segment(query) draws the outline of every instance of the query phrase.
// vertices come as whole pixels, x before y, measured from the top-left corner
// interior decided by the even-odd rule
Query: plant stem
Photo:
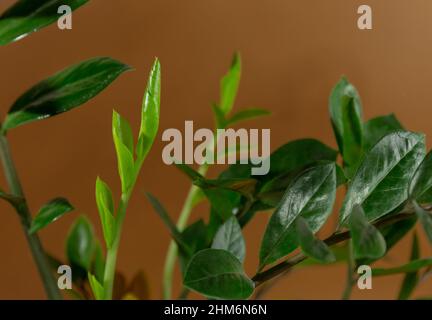
[[[350,239],[349,243],[347,267],[347,276],[345,288],[342,297],[343,300],[349,300],[351,295],[354,281],[354,268],[355,262],[353,256],[353,251],[352,242]]]
[[[116,265],[118,250],[120,242],[122,230],[122,226],[126,215],[126,211],[129,201],[133,187],[131,187],[127,193],[122,194],[116,218],[116,224],[115,234],[112,246],[107,249],[107,255],[104,274],[104,300],[112,300],[114,282],[115,278]]]
[[[165,263],[163,277],[163,299],[171,299],[172,291],[172,281],[175,264],[178,252],[178,247],[173,239],[170,243],[167,253]],[[177,222],[177,227],[180,232],[183,231],[186,226],[194,205],[194,200],[198,194],[199,190],[199,187],[192,185],[189,191],[180,214],[179,218]],[[208,164],[202,164],[198,170],[199,173],[204,176],[207,172],[208,168]]]
[[[255,283],[255,287],[259,286],[267,281],[277,277],[284,273],[307,258],[303,253],[300,253],[289,259],[285,260],[274,266],[264,271],[257,273],[252,279]],[[408,219],[412,217],[414,213],[412,212],[404,212],[402,213],[388,216],[374,223],[374,227],[381,228],[403,220]],[[325,243],[329,246],[345,241],[351,238],[349,230],[344,232],[336,233],[324,240]]]
[[[15,205],[15,208],[20,218],[24,233],[40,275],[48,298],[54,300],[61,300],[62,298],[55,279],[46,257],[46,255],[39,238],[36,233],[34,234],[29,234],[32,219],[16,169],[13,162],[8,142],[6,135],[0,134],[0,156],[3,166],[3,168],[10,191],[15,196],[21,198],[20,204]]]

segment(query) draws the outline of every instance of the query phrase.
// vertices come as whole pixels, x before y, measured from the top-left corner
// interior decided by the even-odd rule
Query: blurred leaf
[[[381,116],[368,120],[364,125],[364,149],[367,150],[371,149],[378,141],[386,135],[392,132],[397,131],[404,130],[403,126],[400,123],[394,114],[390,114],[385,116]]]
[[[130,67],[118,61],[107,57],[91,59],[70,67],[60,72],[37,84],[20,97],[13,105],[9,111],[2,127],[3,130],[8,130],[30,122],[51,117],[70,110],[83,104],[98,94],[110,84],[121,74],[130,69]]]
[[[222,78],[221,83],[220,102],[219,107],[225,116],[230,113],[233,107],[237,93],[240,81],[241,73],[241,60],[240,56],[237,52],[233,58],[233,60],[230,69],[226,75]]]
[[[229,126],[237,123],[243,121],[268,115],[272,114],[271,113],[270,111],[264,109],[254,108],[250,108],[252,109],[248,109],[242,110],[236,113],[232,116],[226,121],[226,126]]]
[[[423,227],[424,230],[430,243],[432,243],[432,216],[429,212],[425,210],[415,202],[414,201],[414,206],[416,214]]]
[[[405,275],[399,294],[398,299],[400,300],[404,300],[409,299],[409,298],[417,285],[419,278],[418,276],[418,272],[410,272]],[[418,239],[416,234],[414,234],[412,243],[410,261],[412,261],[416,260],[420,258],[420,253]]]
[[[52,200],[43,206],[39,211],[37,215],[33,221],[29,230],[29,233],[32,234],[36,232],[50,224],[68,212],[74,210],[73,206],[69,203],[67,199],[61,198],[57,198]]]
[[[344,161],[344,165],[350,178],[357,168],[363,152],[363,148],[362,107],[359,95],[355,87],[343,76],[333,89],[329,101],[329,105],[331,120],[338,145]]]
[[[307,221],[301,217],[296,218],[296,229],[298,236],[299,242],[303,252],[308,256],[323,263],[331,263],[336,261],[336,257],[325,243],[314,236],[314,232],[310,228]]]
[[[151,148],[155,139],[159,127],[160,107],[161,79],[161,66],[159,60],[155,59],[147,84],[142,105],[141,122],[137,147],[137,156],[139,164],[144,160]]]
[[[0,16],[0,45],[6,45],[10,43],[21,39],[34,32],[55,22],[59,19],[58,8],[63,5],[67,5],[71,8],[72,12],[89,1],[87,0],[53,0],[49,1],[45,0],[19,0],[16,3]]]
[[[191,250],[185,242],[181,234],[178,230],[176,226],[172,221],[165,209],[162,205],[154,196],[149,193],[146,193],[146,196],[149,201],[154,209],[168,229],[172,237],[175,241],[181,250],[188,254],[192,254]]]
[[[71,265],[76,265],[81,267],[88,271],[90,270],[94,249],[94,235],[93,228],[91,224],[85,216],[81,216],[77,218],[72,227],[67,238],[66,249],[68,259]]]
[[[245,256],[246,249],[245,242],[243,237],[241,228],[236,217],[233,216],[226,221],[218,230],[213,240],[212,247],[214,249],[218,249],[225,250],[229,252],[235,256],[241,263],[243,263]]]
[[[367,258],[376,259],[381,258],[386,252],[386,246],[385,239],[377,229],[372,225],[368,221],[361,206],[355,205],[349,219],[349,225],[352,241],[354,258],[357,259]]]
[[[101,283],[97,280],[95,276],[90,273],[88,273],[88,277],[91,288],[93,293],[96,300],[103,300],[104,298],[104,289]]]
[[[332,210],[335,198],[336,188],[336,176],[334,163],[326,163],[309,168],[296,178],[287,189],[279,205],[271,217],[266,229],[261,245],[260,254],[260,268],[261,268],[292,252],[298,245],[297,238],[298,238],[294,222],[299,216],[305,218],[314,233],[318,231],[326,221]]]
[[[415,133],[398,131],[387,135],[378,142],[365,156],[350,184],[340,212],[339,223],[344,224],[355,205],[361,205],[369,221],[373,221],[394,210],[407,200],[408,185],[416,169],[424,157],[425,149],[424,135]]]
[[[112,193],[108,185],[104,182],[97,176],[96,185],[96,201],[102,226],[105,241],[108,248],[112,247],[112,241],[113,243],[115,229],[114,208]]]
[[[225,299],[247,299],[253,293],[254,287],[254,283],[246,275],[243,270],[241,262],[233,255],[229,251],[214,249],[206,249],[197,253],[191,260],[187,268],[184,280],[184,285],[188,288],[202,294],[208,298]]]
[[[372,275],[375,276],[384,276],[393,275],[401,273],[408,273],[415,272],[425,267],[427,267],[432,266],[432,258],[428,258],[426,259],[418,259],[401,266],[390,268],[374,268],[372,271]]]
[[[125,145],[127,147],[131,154],[133,154],[134,150],[134,143],[132,130],[130,125],[128,121],[125,119],[118,113],[114,110],[113,113],[113,131],[115,131],[115,136],[118,137],[119,141]]]

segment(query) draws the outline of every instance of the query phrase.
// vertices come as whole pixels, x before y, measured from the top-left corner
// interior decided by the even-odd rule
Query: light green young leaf
[[[409,299],[409,298],[413,292],[418,283],[419,278],[418,276],[418,272],[410,272],[405,275],[398,297],[399,300],[404,300]],[[414,234],[412,243],[410,261],[412,261],[416,260],[420,258],[420,251],[419,246],[418,239],[416,234]]]
[[[73,206],[69,203],[67,199],[61,198],[57,198],[52,200],[43,206],[39,211],[37,215],[33,221],[30,228],[29,233],[32,234],[36,232],[50,224],[65,214],[73,210]]]
[[[403,202],[407,200],[408,190],[408,186],[415,171],[425,155],[425,142],[424,135],[410,132],[397,131],[387,135],[378,142],[365,156],[350,184],[340,212],[339,223],[345,224],[350,213],[352,212],[355,205],[361,205],[369,221],[373,221],[381,217],[399,207]]]
[[[112,193],[108,185],[104,182],[98,177],[96,181],[96,201],[101,221],[104,236],[107,247],[110,248],[112,244],[114,237],[115,229],[114,206],[113,202]]]
[[[117,136],[122,143],[127,147],[131,154],[133,154],[134,150],[134,142],[132,130],[130,125],[128,121],[125,119],[118,113],[114,110],[113,113],[113,129],[115,132],[115,136]]]
[[[353,247],[353,252],[355,260],[364,258],[377,259],[382,257],[386,252],[386,243],[384,238],[378,230],[374,226],[369,223],[361,206],[357,205],[353,207],[353,211],[350,216],[349,223]]]
[[[296,228],[299,242],[303,252],[308,256],[320,262],[325,263],[331,263],[336,261],[336,257],[327,245],[323,241],[316,238],[313,232],[310,228],[307,221],[301,217],[296,218]]]
[[[93,98],[107,87],[121,74],[131,69],[130,67],[120,62],[107,57],[91,59],[69,67],[42,81],[35,85],[20,97],[16,101],[10,109],[6,118],[2,126],[2,130],[4,131],[38,120],[45,119],[70,110],[83,104]]]
[[[209,298],[222,299],[246,299],[250,297],[254,289],[254,282],[248,278],[244,272],[241,262],[233,255],[228,251],[216,249],[205,249],[195,254],[188,265],[184,279],[184,286],[201,294]]]
[[[94,233],[93,228],[91,224],[85,216],[79,216],[74,223],[68,235],[66,243],[66,251],[69,263],[72,265],[76,265],[81,267],[88,271],[90,270],[93,255],[95,246],[94,237]]]
[[[300,216],[306,219],[313,233],[316,233],[323,225],[329,216],[332,210],[335,198],[336,188],[336,176],[335,163],[323,163],[305,170],[289,185],[279,205],[273,214],[268,224],[261,244],[260,255],[260,269],[266,265],[271,263],[293,251],[298,245],[298,238],[294,221]]]
[[[344,165],[347,171],[347,176],[350,178],[354,173],[362,156],[363,150],[363,135],[362,112],[362,107],[359,95],[355,87],[347,81],[344,76],[336,85],[333,89],[329,99],[329,105],[331,120],[338,145],[344,161]]]
[[[212,245],[212,249],[218,249],[225,250],[233,254],[239,261],[243,263],[245,256],[246,249],[245,242],[243,237],[241,228],[236,217],[232,216],[223,224],[219,228],[214,237]]]
[[[230,69],[226,75],[222,78],[221,83],[221,87],[219,108],[221,109],[224,115],[228,115],[231,111],[233,107],[237,93],[240,81],[241,73],[241,60],[240,56],[237,52],[233,58],[233,60]]]
[[[101,283],[97,280],[95,276],[90,273],[88,273],[88,277],[91,288],[94,296],[96,300],[103,300],[104,298],[104,289]]]
[[[10,43],[21,39],[32,33],[57,21],[59,18],[58,10],[60,6],[65,5],[70,6],[72,12],[88,2],[88,0],[52,0],[48,1],[40,0],[18,0],[16,3],[0,16],[0,45],[6,45]]]
[[[212,109],[215,119],[216,128],[218,129],[222,129],[226,127],[227,126],[227,122],[225,118],[225,116],[223,112],[219,107],[218,105],[214,104],[212,105]]]
[[[432,243],[432,216],[429,212],[425,210],[419,205],[415,202],[413,202],[416,214],[418,218],[421,223],[429,241]]]
[[[156,137],[159,125],[160,109],[161,78],[161,66],[159,60],[156,59],[151,70],[148,81],[143,100],[141,118],[141,122],[136,152],[139,164],[144,160],[151,148]]]
[[[113,115],[113,122],[112,126],[113,138],[117,156],[118,164],[118,169],[122,187],[122,193],[127,193],[129,189],[132,185],[135,179],[135,175],[133,154],[128,147],[124,144],[123,139],[125,139],[125,135],[120,131],[118,129],[118,117],[116,112],[114,110]]]
[[[229,118],[226,122],[226,126],[228,126],[247,120],[264,116],[270,115],[271,113],[270,111],[263,109],[256,108],[253,108],[249,109],[241,110]]]
[[[405,130],[401,124],[394,114],[388,114],[390,115],[381,116],[368,120],[364,125],[364,147],[365,151],[371,149],[381,138],[390,133],[396,131]]]

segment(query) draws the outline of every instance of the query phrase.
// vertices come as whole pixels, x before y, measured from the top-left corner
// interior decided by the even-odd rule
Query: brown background
[[[360,1],[336,0],[304,0],[300,1],[278,0],[95,0],[73,14],[73,31],[62,31],[52,26],[16,43],[0,48],[0,104],[3,115],[18,96],[36,82],[69,65],[94,56],[111,56],[134,66],[136,70],[123,76],[99,96],[78,110],[46,121],[31,124],[9,132],[13,153],[31,208],[35,211],[48,200],[60,195],[68,197],[78,210],[40,232],[45,248],[60,257],[64,257],[64,240],[69,227],[79,213],[86,213],[97,226],[97,233],[101,235],[94,197],[94,182],[98,174],[119,192],[115,155],[111,140],[111,113],[114,108],[131,120],[136,131],[139,121],[141,100],[148,72],[155,55],[160,58],[163,68],[161,131],[167,128],[183,128],[184,120],[194,120],[196,127],[212,127],[211,102],[218,98],[220,76],[227,70],[233,51],[240,50],[243,58],[243,76],[236,108],[256,106],[269,108],[274,114],[265,119],[248,123],[251,127],[272,128],[272,149],[289,140],[304,137],[316,137],[335,147],[327,112],[327,97],[334,84],[343,73],[357,86],[363,98],[365,118],[394,112],[408,128],[431,135],[432,77],[432,2],[428,0]],[[142,268],[149,277],[152,298],[160,298],[162,268],[169,239],[168,233],[144,197],[144,191],[150,191],[161,199],[173,217],[177,217],[189,185],[187,179],[174,168],[164,165],[161,160],[162,145],[159,134],[155,147],[146,162],[128,211],[117,267],[129,277]],[[44,298],[44,294],[15,214],[6,204],[0,202],[0,298]],[[345,278],[345,266],[332,266],[299,270],[284,279],[268,294],[267,298],[340,298]],[[262,213],[245,230],[248,246],[246,270],[250,275],[255,271],[260,240],[268,216]],[[394,298],[400,285],[400,276],[374,280],[374,290],[353,292],[355,298]],[[366,2],[372,6],[374,15],[374,31],[359,31],[356,26],[357,7]],[[407,260],[408,238],[386,260],[393,265]],[[430,279],[419,288],[417,295],[432,294]],[[13,1],[1,1],[0,9],[7,8]],[[432,252],[423,240],[425,256]],[[203,208],[194,217],[206,214]],[[6,187],[1,176],[0,186]]]

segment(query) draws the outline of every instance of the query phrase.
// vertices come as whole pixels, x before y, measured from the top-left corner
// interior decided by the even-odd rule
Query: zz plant
[[[252,165],[238,163],[230,166],[216,178],[208,179],[202,166],[198,171],[185,165],[176,165],[192,180],[193,186],[187,198],[177,226],[171,220],[162,205],[152,195],[147,196],[167,226],[177,247],[183,281],[182,299],[191,290],[213,299],[244,299],[261,297],[276,279],[294,267],[345,262],[348,267],[348,276],[343,298],[349,298],[360,265],[371,265],[386,256],[390,249],[412,230],[418,220],[432,243],[432,217],[430,213],[432,198],[432,152],[426,154],[425,135],[405,130],[393,114],[363,121],[361,100],[355,88],[344,76],[332,90],[329,100],[330,118],[338,147],[337,151],[315,139],[301,139],[289,142],[276,149],[270,156],[270,172],[264,176],[250,175]],[[432,268],[432,258],[420,258],[418,240],[414,234],[411,259],[407,264],[387,269],[372,268],[373,277],[406,273],[399,295],[401,299],[408,299],[420,281]],[[253,276],[248,276],[243,269],[246,247],[241,230],[260,212],[272,212],[262,239],[257,270]],[[230,124],[232,119],[249,118],[230,114],[240,79],[240,60],[236,55],[233,65],[221,83],[221,103],[213,107],[217,126]],[[338,214],[338,226],[328,238],[321,239],[318,233],[333,215],[337,190],[341,186],[347,191]],[[190,212],[205,196],[211,205],[207,223],[200,220],[185,224]],[[171,298],[171,273],[164,273],[164,297]],[[168,255],[166,271],[172,272],[173,257]],[[263,115],[264,111],[254,112],[244,110],[242,115]]]

